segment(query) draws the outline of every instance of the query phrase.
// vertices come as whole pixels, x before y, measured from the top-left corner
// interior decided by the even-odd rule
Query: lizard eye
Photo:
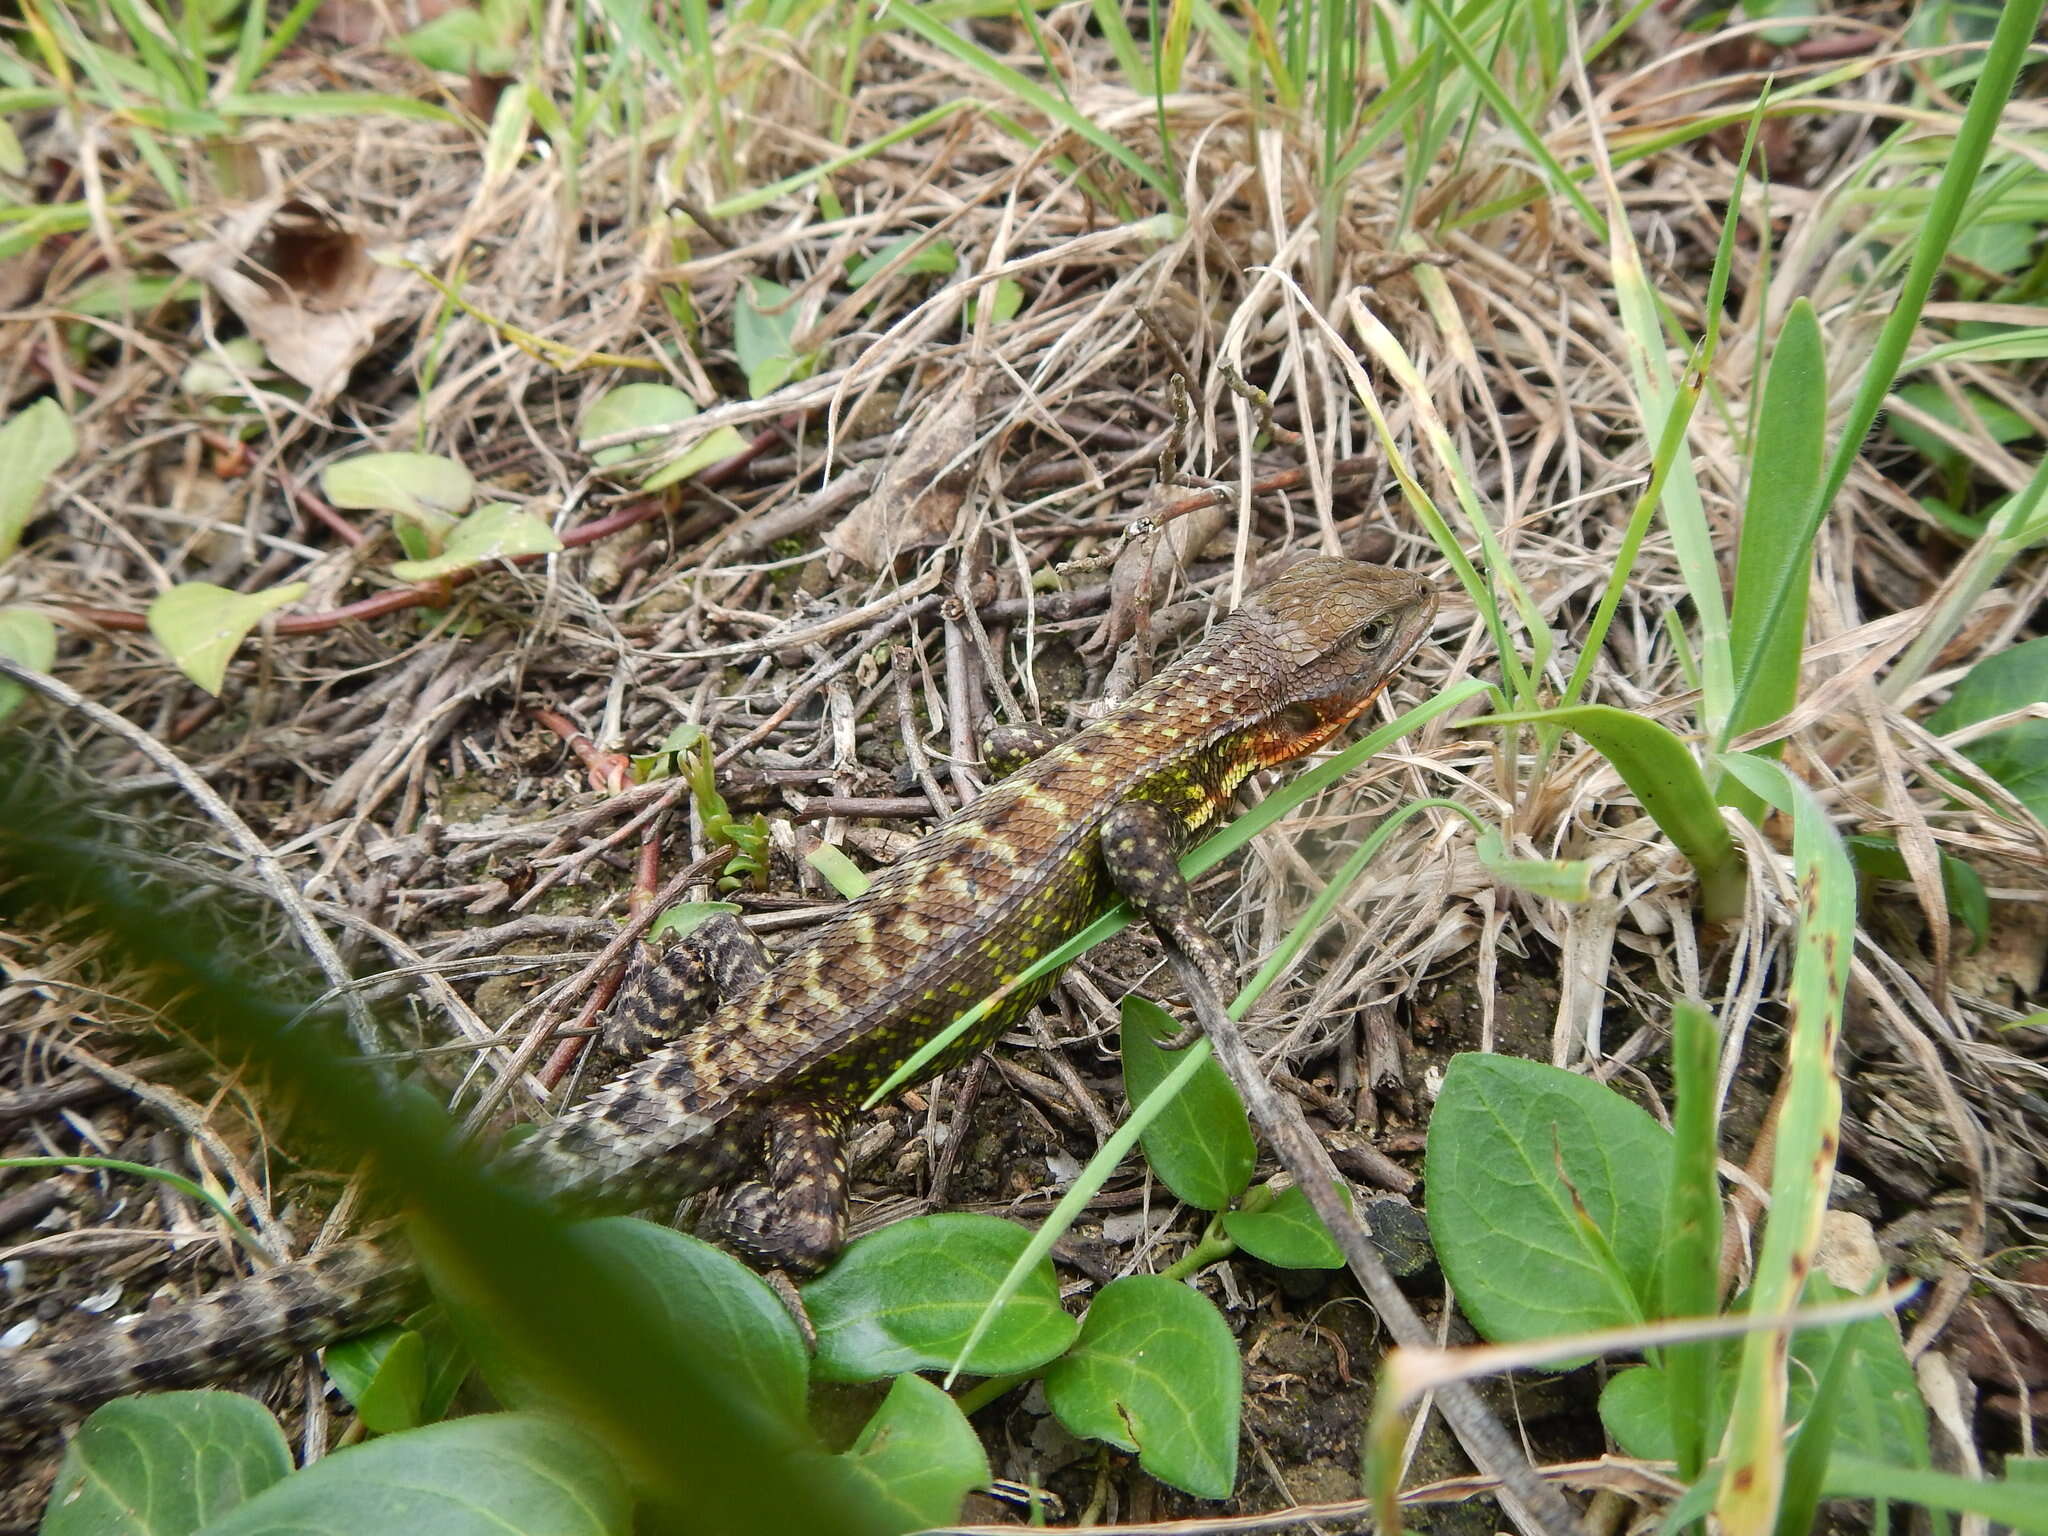
[[[1370,651],[1378,649],[1387,639],[1393,626],[1386,620],[1375,620],[1363,625],[1354,635],[1354,644],[1359,650]]]

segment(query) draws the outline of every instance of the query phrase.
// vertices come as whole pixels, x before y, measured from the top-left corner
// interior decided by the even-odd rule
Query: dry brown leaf
[[[402,270],[378,265],[364,241],[327,212],[303,200],[274,198],[229,213],[215,239],[176,246],[168,253],[180,269],[207,282],[261,344],[273,364],[311,390],[315,404],[339,394],[355,364],[373,348],[384,328],[416,309],[426,292]]]
[[[964,457],[972,443],[980,396],[979,386],[970,379],[928,398],[905,432],[902,447],[892,458],[874,492],[821,539],[828,548],[872,571],[884,568],[903,550],[940,543],[952,534],[973,466]]]

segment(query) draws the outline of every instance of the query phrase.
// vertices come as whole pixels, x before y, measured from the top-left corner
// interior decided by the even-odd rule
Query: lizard
[[[918,841],[777,965],[749,947],[727,946],[714,967],[727,999],[697,1028],[678,1033],[705,969],[678,944],[638,972],[613,1006],[627,1037],[670,1038],[535,1134],[498,1152],[492,1164],[577,1210],[634,1210],[725,1183],[765,1146],[764,1178],[730,1191],[722,1220],[730,1244],[758,1263],[801,1276],[821,1268],[845,1240],[849,1176],[840,1138],[854,1110],[930,1037],[991,993],[1000,1000],[924,1070],[933,1076],[976,1055],[1045,997],[1057,974],[1010,986],[1027,967],[1122,900],[1169,944],[1195,951],[1212,977],[1225,962],[1199,923],[1177,861],[1194,833],[1220,815],[1248,775],[1319,748],[1359,717],[1423,640],[1438,599],[1420,576],[1329,556],[1296,563],[1219,622],[1201,642],[1093,724],[1058,743],[1012,727],[991,767],[1004,776]],[[255,1274],[187,1305],[141,1315],[72,1342],[0,1355],[0,1422],[50,1420],[131,1390],[197,1385],[304,1353],[405,1314],[422,1294],[417,1268],[400,1245],[363,1237]]]

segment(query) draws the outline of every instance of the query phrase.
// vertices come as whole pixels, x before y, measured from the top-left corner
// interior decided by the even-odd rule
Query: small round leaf
[[[322,486],[327,499],[337,507],[388,511],[409,517],[435,532],[444,531],[469,504],[474,494],[474,479],[466,468],[447,456],[418,453],[373,453],[346,459],[329,466],[322,474]]]
[[[447,536],[443,553],[433,558],[394,562],[393,574],[406,581],[432,580],[499,559],[556,552],[565,547],[545,522],[511,503],[490,503],[464,518]]]
[[[241,594],[207,582],[180,583],[157,597],[145,616],[150,631],[185,675],[208,693],[217,695],[223,683],[228,662],[241,642],[269,613],[295,602],[308,590],[308,583],[296,582],[252,594]]]
[[[0,655],[36,671],[48,673],[56,653],[56,631],[50,620],[40,612],[26,608],[0,608]],[[0,678],[0,722],[4,720],[20,706],[27,694],[23,685]]]
[[[1344,1258],[1300,1187],[1291,1185],[1267,1207],[1257,1211],[1235,1210],[1224,1212],[1221,1221],[1224,1231],[1241,1249],[1274,1266],[1292,1269],[1342,1269]],[[1339,1189],[1347,1204],[1351,1203],[1350,1191]]]
[[[954,1212],[897,1222],[853,1244],[833,1268],[803,1290],[804,1303],[817,1331],[816,1373],[823,1379],[845,1381],[876,1379],[903,1371],[950,1368],[998,1286],[1031,1239],[1027,1230],[993,1216]],[[1058,1356],[1072,1342],[1079,1324],[1062,1309],[1051,1262],[1043,1260],[1000,1311],[960,1369],[976,1375],[1001,1375],[1030,1369]]]

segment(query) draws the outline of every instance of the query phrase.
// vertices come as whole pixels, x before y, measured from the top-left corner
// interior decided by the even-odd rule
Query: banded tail
[[[408,1258],[370,1239],[358,1239],[302,1261],[275,1267],[176,1308],[136,1315],[85,1337],[48,1348],[0,1354],[0,1425],[66,1418],[79,1408],[134,1391],[208,1385],[235,1371],[279,1363],[395,1317],[414,1306],[423,1291],[417,1270]]]

